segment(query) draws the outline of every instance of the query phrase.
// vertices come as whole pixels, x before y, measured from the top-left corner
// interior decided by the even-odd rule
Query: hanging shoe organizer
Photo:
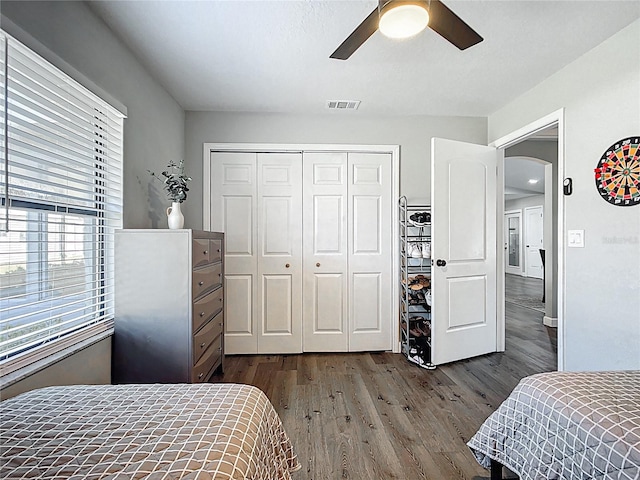
[[[434,369],[435,365],[431,363],[431,224],[431,215],[430,206],[420,205],[408,205],[406,197],[399,198],[400,246],[400,311],[400,323],[402,351],[409,361],[427,369]]]

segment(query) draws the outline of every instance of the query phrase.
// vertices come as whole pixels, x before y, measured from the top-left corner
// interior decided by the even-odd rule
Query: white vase
[[[168,224],[169,229],[182,229],[184,225],[184,217],[181,211],[180,202],[172,202],[172,206],[167,208]]]

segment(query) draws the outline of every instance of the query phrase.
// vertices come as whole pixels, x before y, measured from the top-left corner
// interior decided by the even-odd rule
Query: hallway
[[[544,293],[544,284],[542,279],[509,274],[505,274],[505,302],[535,310],[544,314],[545,310],[545,305],[542,300]]]

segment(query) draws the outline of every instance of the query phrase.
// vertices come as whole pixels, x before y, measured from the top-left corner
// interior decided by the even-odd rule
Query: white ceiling
[[[516,156],[512,157],[505,157],[504,170],[505,200],[511,200],[536,195],[544,194],[545,188],[544,163],[525,157]],[[530,183],[529,180],[536,180],[538,183]]]
[[[640,1],[470,0],[443,0],[446,4],[484,38],[484,42],[461,52],[430,29],[411,39],[400,41],[387,39],[377,32],[347,61],[329,59],[329,55],[378,4],[375,0],[343,1],[290,0],[268,1],[219,0],[215,1],[95,1],[89,4],[131,49],[153,74],[186,110],[319,113],[326,112],[326,100],[362,100],[359,110],[350,114],[487,116],[597,45],[640,16]]]

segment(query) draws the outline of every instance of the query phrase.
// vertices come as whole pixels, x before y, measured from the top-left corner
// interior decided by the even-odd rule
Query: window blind
[[[1,112],[0,136],[2,156],[0,163],[0,194],[2,210],[0,214],[0,365],[6,373],[6,364],[15,358],[38,351],[36,347],[51,346],[55,341],[96,325],[111,322],[113,318],[113,269],[114,229],[122,227],[122,173],[123,115],[25,46],[3,32],[0,70]]]

